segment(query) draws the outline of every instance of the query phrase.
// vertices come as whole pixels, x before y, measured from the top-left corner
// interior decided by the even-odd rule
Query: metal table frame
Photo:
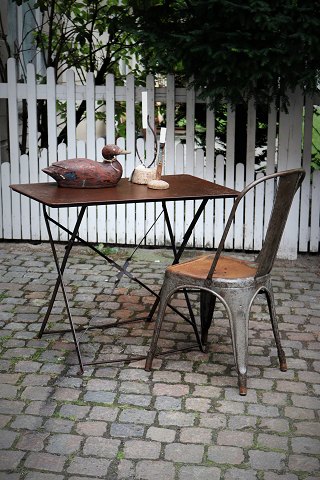
[[[174,257],[173,264],[178,263],[189,240],[195,226],[204,210],[209,199],[226,198],[235,198],[239,192],[222,186],[190,175],[183,175],[166,176],[162,178],[169,183],[170,187],[166,190],[156,190],[148,189],[146,185],[131,184],[127,179],[121,179],[117,187],[100,189],[78,189],[62,188],[52,183],[26,184],[10,185],[12,190],[28,197],[42,204],[43,213],[53,256],[57,272],[57,278],[45,316],[38,334],[39,339],[46,333],[62,333],[69,332],[69,330],[55,330],[45,331],[59,288],[61,288],[81,373],[83,373],[85,365],[104,363],[109,361],[84,363],[82,359],[77,332],[84,330],[102,328],[110,328],[141,319],[131,319],[106,325],[80,327],[76,329],[74,325],[63,278],[69,256],[76,241],[90,248],[118,270],[118,278],[124,275],[136,282],[156,297],[148,316],[143,319],[150,322],[159,302],[159,295],[139,279],[127,270],[128,259],[123,266],[119,264],[98,249],[91,243],[81,238],[78,234],[81,223],[88,206],[97,205],[125,204],[136,203],[161,202],[167,228]],[[181,201],[184,200],[201,200],[193,219],[186,231],[181,245],[177,248],[166,204],[167,201]],[[47,207],[61,208],[75,206],[81,207],[74,227],[72,231],[48,215]],[[53,238],[50,223],[54,224],[69,234],[69,239],[66,246],[64,255],[60,264]],[[170,304],[170,307],[192,325],[199,346],[202,351],[201,342],[187,292],[184,292],[189,312],[190,319]],[[210,301],[203,298],[202,323],[210,313]],[[123,362],[142,359],[146,357],[135,357],[128,360],[118,360]],[[112,364],[117,360],[111,360]]]

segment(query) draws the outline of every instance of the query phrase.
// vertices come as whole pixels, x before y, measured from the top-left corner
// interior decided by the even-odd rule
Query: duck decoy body
[[[106,145],[102,150],[102,154],[105,159],[101,162],[92,160],[85,158],[78,158],[59,161],[54,163],[48,167],[42,170],[55,179],[59,186],[73,188],[98,188],[113,187],[117,185],[122,175],[123,170],[121,165],[115,155],[130,153],[122,150],[116,145]]]

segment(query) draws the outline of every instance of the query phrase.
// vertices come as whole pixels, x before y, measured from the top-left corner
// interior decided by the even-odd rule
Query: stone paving
[[[289,368],[285,373],[279,371],[276,352],[264,299],[258,298],[253,305],[250,335],[248,396],[238,396],[227,317],[219,304],[211,331],[209,353],[194,351],[176,353],[155,359],[153,372],[145,373],[142,362],[91,365],[80,375],[70,333],[45,335],[39,340],[37,335],[56,276],[48,245],[0,243],[0,480],[90,480],[94,479],[189,480],[313,480],[320,477],[320,436],[319,419],[320,367],[319,332],[320,310],[320,256],[302,255],[294,262],[277,260],[273,274],[279,324]],[[146,315],[154,298],[145,289],[123,277],[114,291],[115,271],[97,256],[76,246],[65,278],[71,307],[77,325],[99,325]],[[110,360],[144,354],[150,341],[153,325],[142,320],[115,328],[86,330],[81,333],[81,349],[85,362]],[[130,268],[157,292],[166,266],[172,261],[170,251],[144,249],[135,255]],[[190,345],[194,339],[190,326],[174,313],[168,312],[160,341],[162,349]],[[50,317],[50,328],[61,328],[68,323],[61,293]],[[115,253],[117,261],[123,261],[131,250],[118,249]],[[174,302],[185,310],[183,299],[179,297]]]

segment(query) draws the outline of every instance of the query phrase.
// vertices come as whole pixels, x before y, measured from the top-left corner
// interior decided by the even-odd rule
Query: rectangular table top
[[[232,198],[238,195],[237,191],[203,179],[190,175],[184,174],[163,176],[162,179],[169,183],[169,188],[164,190],[158,190],[150,189],[145,185],[134,184],[126,178],[122,178],[115,187],[94,189],[71,188],[60,187],[55,183],[45,182],[47,183],[18,184],[10,185],[11,189],[40,203],[50,207],[66,207],[132,203],[140,203],[166,201],[223,198]]]

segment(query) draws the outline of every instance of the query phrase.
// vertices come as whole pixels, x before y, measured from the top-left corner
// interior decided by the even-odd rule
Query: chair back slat
[[[256,262],[258,266],[256,277],[270,273],[276,256],[294,196],[301,184],[305,175],[305,171],[301,168],[298,168],[268,175],[252,182],[241,191],[236,199],[228,219],[216,253],[207,276],[207,281],[210,282],[223,249],[226,237],[233,222],[239,204],[250,190],[251,190],[261,183],[278,179],[278,184],[276,188],[272,212],[270,218],[263,246],[257,257]]]
[[[279,175],[278,188],[277,186],[273,207],[263,245],[261,250],[256,260],[258,264],[257,277],[270,273],[279,248],[280,243],[287,220],[293,200],[296,192],[300,186],[305,174],[304,170],[300,169],[295,171],[281,172],[282,173],[288,173],[285,175]]]

